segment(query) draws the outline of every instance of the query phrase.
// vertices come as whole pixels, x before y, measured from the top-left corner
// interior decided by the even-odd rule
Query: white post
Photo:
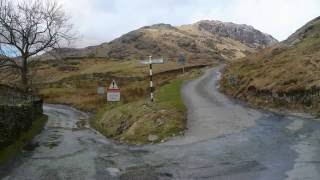
[[[147,64],[145,65],[149,64],[149,71],[150,81],[149,79],[150,83],[150,96],[151,102],[154,102],[154,91],[153,76],[153,70],[152,68],[153,64],[163,64],[164,62],[165,61],[161,58],[162,59],[154,59],[153,61],[152,56],[149,56],[149,59],[144,61],[141,61],[142,64]]]
[[[151,102],[154,102],[154,90],[153,81],[153,77],[152,62],[152,56],[149,56],[149,60],[150,62],[149,66],[150,70],[149,68],[150,72],[149,74],[150,76],[150,96]]]

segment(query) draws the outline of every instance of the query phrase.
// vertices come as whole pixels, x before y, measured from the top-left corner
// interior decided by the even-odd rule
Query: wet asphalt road
[[[185,136],[175,138],[165,143],[157,145],[133,146],[119,145],[105,138],[88,127],[78,127],[76,122],[80,119],[84,120],[88,118],[86,114],[66,106],[50,105],[45,106],[45,112],[49,117],[48,123],[42,133],[34,139],[31,145],[10,165],[0,169],[1,177],[5,179],[74,179],[78,180],[85,179],[190,179],[225,179],[229,180],[254,179],[272,180],[289,179],[320,179],[320,121],[311,118],[276,114],[264,111],[251,109],[229,99],[217,91],[217,82],[220,75],[218,67],[209,71],[199,79],[186,83],[183,89],[184,100],[189,109],[188,116],[188,129]]]

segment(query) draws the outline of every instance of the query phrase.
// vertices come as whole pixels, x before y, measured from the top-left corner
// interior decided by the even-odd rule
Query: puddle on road
[[[23,149],[25,151],[33,151],[38,147],[40,146],[39,143],[40,142],[30,142],[24,146]]]
[[[151,152],[147,151],[149,150],[139,149],[129,149],[130,154],[131,154],[136,157],[144,156],[145,155]]]
[[[286,128],[290,130],[295,132],[296,131],[297,131],[303,128],[304,125],[304,121],[302,120],[294,120],[293,122],[289,124]]]
[[[88,123],[86,118],[81,118],[75,123],[77,128],[75,129],[83,129],[88,128]]]
[[[40,145],[48,148],[51,149],[58,146],[61,142],[60,140],[62,136],[60,133],[59,135],[60,131],[58,130],[53,130],[49,132],[51,133],[47,136],[47,138],[43,140],[40,144]]]
[[[41,144],[44,145],[44,146],[49,148],[50,149],[51,149],[59,145],[61,143],[59,142],[48,142]]]
[[[131,167],[127,168],[125,172],[124,173],[120,175],[120,179],[123,180],[140,179],[144,179],[157,180],[160,174],[156,173],[155,169],[151,166],[145,165],[147,166],[141,166]]]
[[[28,144],[23,147],[23,150],[28,151],[33,151],[37,148],[41,146],[47,147],[47,148],[51,149],[57,146],[61,143],[59,139],[63,136],[57,133],[61,132],[57,130],[54,130],[50,132],[50,133],[46,138],[46,139],[34,142],[32,141],[28,143]]]

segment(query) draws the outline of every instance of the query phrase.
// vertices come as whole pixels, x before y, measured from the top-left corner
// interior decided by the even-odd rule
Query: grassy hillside
[[[115,104],[106,104],[104,108],[92,118],[91,125],[107,137],[115,139],[125,143],[136,144],[152,143],[157,142],[164,141],[169,137],[182,134],[186,126],[186,107],[185,107],[181,97],[181,87],[184,80],[197,77],[201,74],[201,70],[194,70],[182,75],[179,75],[173,80],[167,82],[156,91],[156,98],[155,103],[151,103],[146,97],[140,97],[140,99],[136,101],[124,104],[123,103]]]
[[[317,18],[303,27],[281,44],[232,63],[226,69],[221,84],[222,90],[228,94],[248,101],[254,104],[261,105],[266,105],[274,107],[284,107],[297,108],[315,111],[320,111],[320,34],[320,18]]]
[[[206,31],[202,31],[196,26],[189,26],[175,27],[164,24],[158,24],[160,25],[147,26],[124,35],[119,38],[107,43],[98,46],[95,53],[99,56],[108,57],[114,59],[143,59],[146,55],[151,54],[158,56],[163,56],[170,59],[176,57],[182,52],[190,61],[197,61],[220,60],[242,57],[248,52],[254,52],[255,48],[251,48],[240,42],[230,38],[216,36]]]
[[[70,58],[106,58],[116,60],[133,60],[144,59],[150,55],[157,57],[163,57],[167,59],[176,59],[181,53],[185,55],[190,62],[210,62],[228,59],[234,59],[243,57],[250,52],[254,52],[258,49],[272,45],[278,42],[271,36],[261,32],[248,25],[242,25],[231,23],[226,23],[218,21],[202,21],[193,24],[174,27],[168,24],[159,24],[143,27],[125,34],[111,41],[97,46],[93,46],[81,49],[62,48],[40,56],[43,59],[49,59],[53,57]]]
[[[67,59],[63,61],[57,60],[43,61],[39,63],[31,68],[32,79],[32,83],[35,88],[35,93],[40,95],[47,103],[60,104],[65,104],[73,106],[81,110],[95,112],[105,103],[105,97],[98,95],[96,91],[98,86],[108,86],[111,81],[115,78],[121,89],[123,102],[132,102],[148,93],[149,80],[148,82],[149,67],[141,64],[139,61],[113,61],[101,58],[97,59]],[[176,77],[177,74],[180,74],[180,70],[181,66],[175,61],[169,61],[162,64],[154,65],[155,81],[157,87]],[[2,83],[8,83],[13,85],[18,82],[16,79],[2,79]],[[201,66],[205,64],[187,64],[186,67],[189,68]]]

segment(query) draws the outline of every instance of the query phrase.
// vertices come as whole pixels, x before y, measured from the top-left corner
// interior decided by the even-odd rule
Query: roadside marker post
[[[164,62],[165,61],[161,58],[162,59],[152,59],[152,56],[149,56],[149,60],[141,61],[141,64],[148,65],[149,65],[149,69],[150,85],[150,98],[151,102],[154,102],[154,92],[153,77],[153,66],[151,65],[156,64],[163,64]]]
[[[107,90],[107,101],[110,102],[116,102],[120,101],[121,97],[120,94],[120,90],[118,86],[115,81],[116,80],[112,80],[112,81],[108,89]]]

